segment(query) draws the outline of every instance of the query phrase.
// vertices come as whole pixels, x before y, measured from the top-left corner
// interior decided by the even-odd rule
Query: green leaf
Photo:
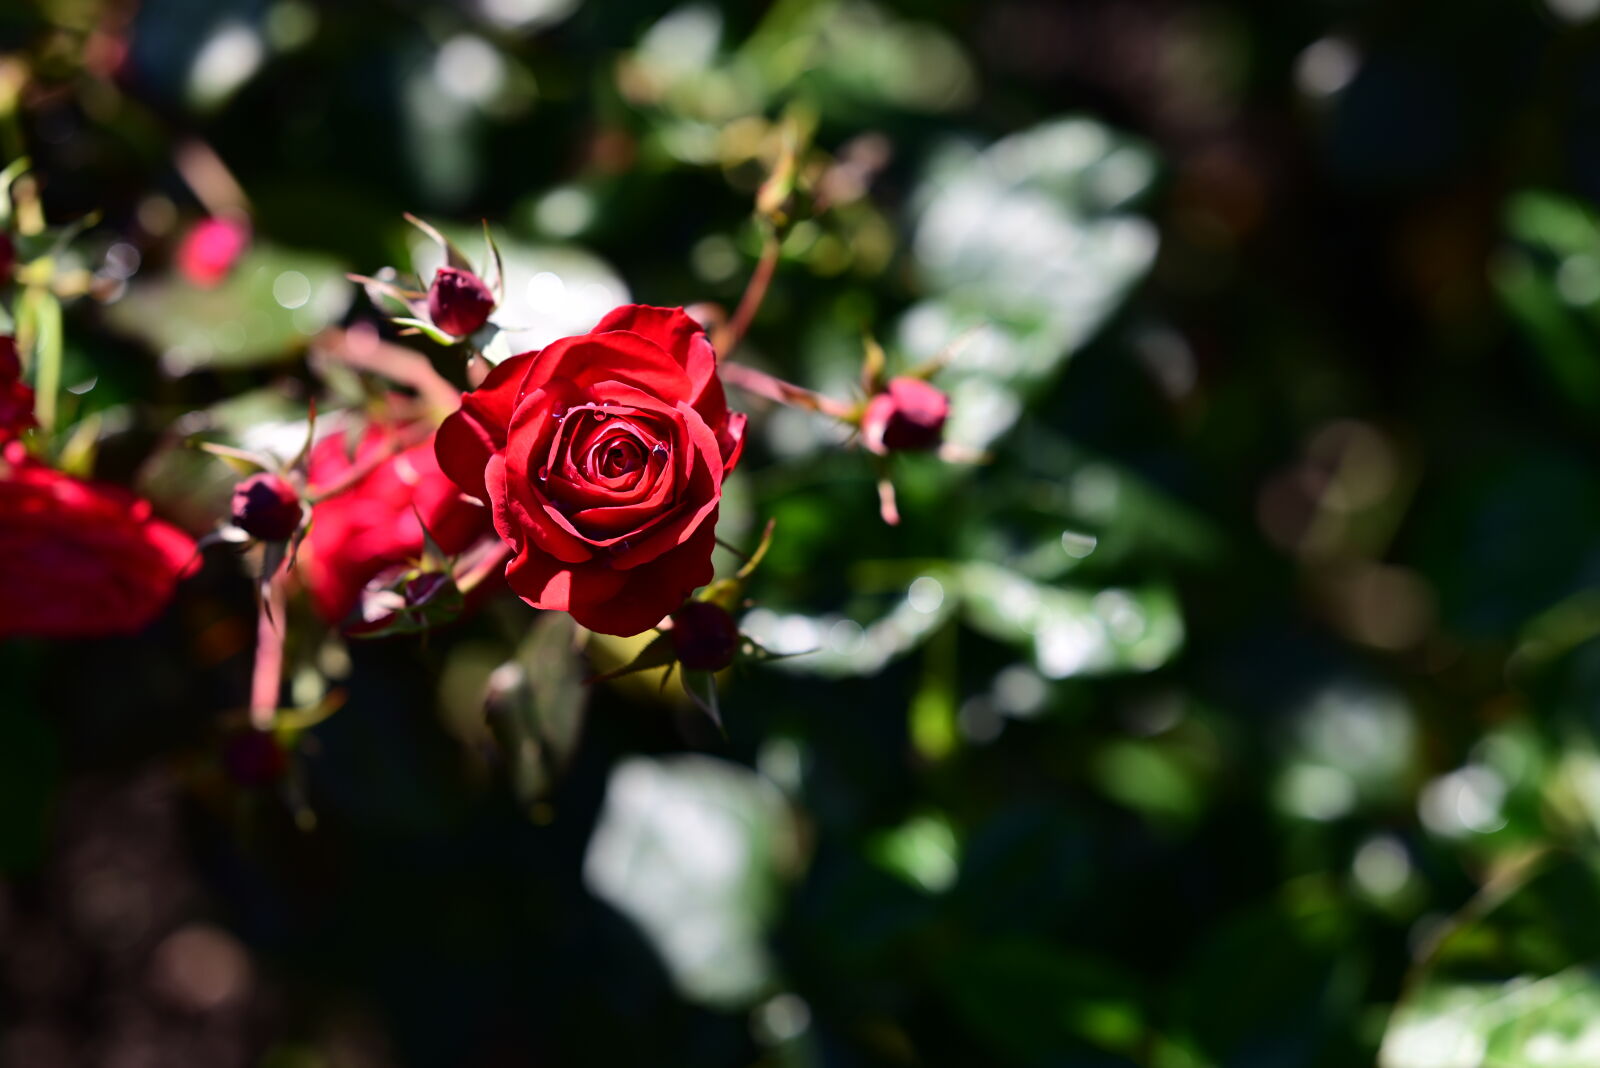
[[[1031,648],[1036,666],[1047,678],[1152,670],[1166,663],[1183,644],[1184,626],[1175,597],[1169,587],[1154,585],[1128,589],[1115,588],[1093,591],[1044,585],[993,564],[974,562],[961,568],[959,585],[968,624],[999,640]]]
[[[508,760],[513,789],[520,800],[529,804],[545,797],[577,749],[582,733],[589,690],[584,684],[584,664],[577,649],[577,626],[566,613],[540,612],[518,650],[515,660],[502,667],[491,684],[490,724]]]
[[[913,198],[919,209],[912,243],[917,270],[928,295],[899,321],[899,344],[914,361],[932,359],[965,331],[981,328],[950,360],[940,380],[952,399],[948,440],[982,450],[1012,426],[1024,402],[1052,382],[1066,360],[1093,336],[1152,265],[1158,244],[1156,228],[1128,207],[1146,192],[1155,177],[1154,159],[1145,148],[1085,117],[1056,119],[1004,139],[981,151],[964,144],[948,145],[927,170]]]
[[[61,370],[63,350],[62,316],[61,305],[53,293],[41,286],[30,286],[25,289],[19,302],[17,323],[19,347],[30,353],[36,395],[35,414],[41,428],[48,433],[54,427],[61,384]]]
[[[169,373],[180,374],[202,369],[252,366],[289,360],[301,352],[314,334],[341,318],[351,303],[355,287],[346,278],[344,265],[319,254],[289,250],[258,242],[247,251],[224,282],[212,289],[201,288],[174,274],[137,281],[123,299],[105,309],[107,320],[114,329],[144,342],[159,352]]]
[[[662,758],[635,757],[618,764],[608,781],[605,800],[585,858],[583,875],[590,890],[632,920],[654,947],[682,995],[698,1003],[729,1009],[747,1006],[774,989],[777,975],[765,939],[777,912],[781,884],[799,865],[798,828],[781,794],[772,783],[745,768],[706,756],[682,755]]]
[[[1495,1068],[1588,1068],[1600,1059],[1600,978],[1593,967],[1581,967],[1546,976],[1524,975],[1502,982],[1440,982],[1426,985],[1393,1013],[1385,1032],[1379,1056],[1379,1068],[1436,1068],[1453,1065],[1491,1065]]]

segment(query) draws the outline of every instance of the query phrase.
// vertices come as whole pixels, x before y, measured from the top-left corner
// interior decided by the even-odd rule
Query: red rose
[[[484,282],[471,272],[448,266],[438,268],[428,292],[427,305],[430,318],[435,326],[454,337],[468,337],[482,327],[495,307],[494,297]]]
[[[177,251],[177,263],[180,271],[192,284],[205,288],[215,287],[225,279],[248,244],[251,228],[245,223],[236,219],[213,217],[197,222],[184,236]]]
[[[862,425],[864,443],[869,450],[880,454],[896,451],[932,449],[939,444],[949,409],[948,397],[935,387],[919,379],[902,377],[890,380],[885,391],[872,397],[865,410]]]
[[[505,573],[510,586],[534,607],[569,611],[581,625],[602,633],[630,636],[654,626],[713,576],[711,556],[723,478],[739,460],[745,416],[728,413],[713,350],[700,327],[681,310],[632,305],[613,310],[590,334],[562,339],[502,362],[441,427],[436,440],[440,466],[463,490],[490,503],[496,532],[516,552]]]
[[[34,414],[34,390],[21,380],[21,364],[13,338],[0,336],[0,444],[15,439],[24,431],[36,425]]]
[[[454,484],[442,473],[435,458],[432,439],[390,456],[348,489],[314,505],[311,527],[296,565],[319,615],[329,623],[344,623],[356,607],[365,584],[385,570],[418,559],[424,550],[423,523],[446,554],[462,552],[489,529],[487,509],[464,498]],[[395,430],[375,423],[366,429],[352,458],[345,433],[334,434],[316,443],[309,457],[308,481],[313,492],[331,487],[387,449]]]
[[[178,578],[197,563],[195,542],[179,529],[153,517],[150,504],[117,487],[83,481],[31,461],[18,443],[11,443],[0,460],[0,638],[16,636],[63,638],[137,633],[156,618],[170,599]]]

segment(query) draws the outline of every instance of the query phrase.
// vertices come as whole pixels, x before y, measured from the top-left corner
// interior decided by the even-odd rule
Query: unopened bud
[[[232,500],[232,523],[252,536],[265,541],[285,541],[295,534],[302,522],[302,504],[298,492],[281,476],[267,471],[246,478],[235,487]]]
[[[949,398],[935,387],[919,379],[903,377],[890,380],[885,391],[870,398],[862,420],[863,439],[868,450],[881,454],[896,451],[929,450],[939,445],[949,409]]]
[[[469,337],[482,327],[495,307],[495,299],[485,283],[476,275],[469,271],[449,266],[439,268],[428,291],[427,308],[432,323],[441,330],[455,337]]]
[[[739,646],[740,638],[737,625],[730,614],[719,605],[706,601],[690,601],[673,614],[670,635],[677,658],[684,668],[692,670],[719,671],[731,665]]]

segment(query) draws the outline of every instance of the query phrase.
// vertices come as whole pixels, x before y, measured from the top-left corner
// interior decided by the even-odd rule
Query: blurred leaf
[[[916,817],[900,826],[877,834],[868,845],[868,853],[877,865],[913,887],[932,893],[942,892],[953,884],[958,872],[960,850],[954,831],[947,819],[936,813]]]
[[[491,681],[491,723],[510,762],[514,791],[525,804],[545,797],[575,752],[582,734],[589,689],[584,683],[585,668],[576,646],[577,626],[566,613],[540,612],[518,650],[516,660],[501,670],[511,674]]]
[[[1095,592],[1042,585],[997,565],[977,562],[965,564],[959,575],[966,620],[976,629],[997,639],[1031,648],[1038,671],[1050,678],[1124,671],[1149,671],[1161,666],[1182,646],[1184,627],[1173,592],[1160,585],[1131,590],[1112,588]]]
[[[777,907],[781,879],[794,871],[800,857],[797,831],[785,801],[772,783],[741,767],[702,755],[660,758],[637,757],[618,764],[608,781],[605,801],[585,859],[584,876],[591,891],[635,921],[655,947],[683,996],[704,1004],[727,1008],[749,1005],[774,987],[775,972],[764,938]]]
[[[1158,241],[1154,227],[1127,207],[1149,187],[1156,169],[1149,152],[1090,119],[1060,119],[1003,139],[982,152],[965,145],[948,146],[928,167],[913,200],[919,205],[912,250],[928,296],[909,310],[899,323],[899,342],[914,360],[931,359],[966,330],[983,327],[950,363],[940,380],[953,399],[947,437],[967,446],[983,449],[1012,426],[1024,400],[1052,380],[1064,361],[1093,335],[1153,263]]]
[[[1439,982],[1426,984],[1393,1013],[1384,1035],[1379,1058],[1380,1068],[1443,1068],[1492,1065],[1496,1068],[1586,1068],[1600,1062],[1600,979],[1592,968],[1574,968],[1544,977],[1520,976],[1505,982]]]
[[[1506,212],[1506,228],[1515,245],[1503,251],[1492,266],[1492,279],[1512,314],[1527,331],[1536,354],[1562,398],[1591,416],[1600,412],[1600,242],[1600,225],[1592,211],[1576,202],[1550,194],[1526,192],[1511,199]]]
[[[249,366],[288,360],[302,350],[314,334],[344,316],[355,290],[345,276],[346,266],[320,254],[287,250],[258,241],[240,258],[226,280],[213,289],[199,288],[175,273],[136,282],[124,298],[106,309],[106,319],[114,328],[147,344],[161,355],[165,369],[176,375],[199,369]]]

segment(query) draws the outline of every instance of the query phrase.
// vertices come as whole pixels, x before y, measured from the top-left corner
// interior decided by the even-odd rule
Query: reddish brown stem
[[[285,639],[285,597],[281,578],[276,577],[268,582],[258,615],[258,637],[252,679],[250,706],[251,725],[260,731],[272,729],[279,702]]]
[[[779,259],[781,243],[776,236],[769,236],[766,240],[761,256],[741,298],[733,317],[718,333],[714,341],[714,347],[721,358],[726,358],[737,348],[764,300]]]
[[[727,363],[719,369],[724,380],[746,391],[781,404],[816,411],[846,421],[852,421],[854,412],[851,405],[793,384],[747,365]]]

